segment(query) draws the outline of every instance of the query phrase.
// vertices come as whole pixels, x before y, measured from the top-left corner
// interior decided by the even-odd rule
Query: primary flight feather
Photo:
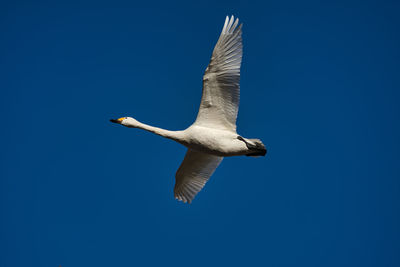
[[[176,174],[176,181],[174,189],[174,197],[181,201],[190,203],[207,182],[224,157],[244,155],[249,156],[264,156],[267,151],[261,140],[244,138],[236,133],[236,120],[239,106],[240,92],[240,69],[242,57],[242,24],[238,26],[239,20],[231,16],[226,18],[221,34],[213,51],[211,59],[203,77],[203,92],[199,111],[195,122],[188,129],[181,131],[170,131],[144,124],[130,117],[124,117],[110,121],[132,128],[139,128],[176,141],[187,147],[188,149],[183,161]]]

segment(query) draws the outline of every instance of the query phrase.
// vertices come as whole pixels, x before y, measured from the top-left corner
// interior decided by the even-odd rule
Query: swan
[[[131,128],[138,128],[175,141],[187,147],[187,151],[182,163],[176,173],[175,179],[174,196],[177,200],[190,203],[207,182],[224,157],[245,155],[250,156],[266,156],[267,150],[260,139],[247,139],[237,134],[236,127],[236,122],[239,104],[240,87],[239,86],[242,55],[242,23],[238,27],[239,20],[227,16],[221,34],[213,51],[211,59],[203,77],[203,88],[200,106],[196,120],[190,127],[181,131],[171,131],[144,124],[131,117],[122,117],[118,119],[113,119],[109,121]]]

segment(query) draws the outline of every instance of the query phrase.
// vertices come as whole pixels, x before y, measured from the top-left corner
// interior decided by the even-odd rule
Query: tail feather
[[[265,146],[260,139],[246,139],[242,137],[239,136],[238,139],[243,141],[247,144],[246,145],[250,151],[249,152],[246,156],[255,156],[253,157],[260,156],[265,156],[267,152],[267,150]]]

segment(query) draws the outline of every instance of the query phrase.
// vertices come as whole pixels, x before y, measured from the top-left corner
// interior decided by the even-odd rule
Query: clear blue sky
[[[389,1],[156,1],[46,1],[3,1],[0,5],[1,148],[0,157],[0,266],[80,267],[95,266],[369,266],[400,266],[400,90],[400,4]],[[237,15],[243,23],[244,53],[241,84],[241,103],[238,119],[238,132],[243,136],[262,139],[269,151],[265,158],[238,157],[225,159],[204,189],[189,206],[173,199],[174,175],[185,153],[185,147],[137,129],[128,129],[109,123],[110,118],[132,116],[145,123],[173,130],[184,129],[194,121],[200,101],[202,77],[227,14]]]

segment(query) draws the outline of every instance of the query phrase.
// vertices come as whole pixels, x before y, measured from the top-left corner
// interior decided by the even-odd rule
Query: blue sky
[[[0,5],[0,47],[1,89],[0,108],[2,115],[0,177],[0,266],[265,266],[400,266],[400,147],[399,138],[400,4],[393,1],[221,1],[110,1],[59,1],[55,2],[3,1]],[[202,78],[226,15],[237,15],[243,23],[244,54],[241,83],[241,103],[238,119],[238,132],[245,137],[262,139],[269,151],[265,158],[238,157],[225,159],[204,189],[189,206],[173,199],[174,175],[185,154],[185,148],[173,142],[136,129],[128,129],[109,123],[110,118],[132,116],[145,123],[173,130],[185,129],[194,121],[200,101]]]

